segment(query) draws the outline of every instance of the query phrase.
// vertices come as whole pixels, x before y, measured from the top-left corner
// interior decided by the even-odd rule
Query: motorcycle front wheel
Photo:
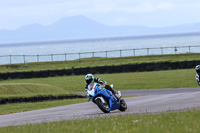
[[[124,99],[121,99],[120,102],[120,106],[119,110],[121,111],[125,111],[127,109],[127,105]]]
[[[98,98],[96,99],[96,103],[99,108],[105,113],[109,113],[110,112],[110,108],[109,105],[106,100],[102,97],[104,99],[105,103],[104,104],[100,98]]]

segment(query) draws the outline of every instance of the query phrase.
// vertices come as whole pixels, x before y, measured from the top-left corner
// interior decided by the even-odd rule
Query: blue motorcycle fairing
[[[101,95],[105,98],[106,98],[109,103],[110,107],[110,111],[111,110],[119,109],[120,107],[120,99],[117,103],[117,100],[113,94],[112,93],[112,92],[104,88],[101,88],[100,90],[99,86],[96,86],[95,92],[93,97],[91,96],[86,95],[92,100],[92,102],[96,103],[95,102],[95,98],[99,96],[100,95]]]

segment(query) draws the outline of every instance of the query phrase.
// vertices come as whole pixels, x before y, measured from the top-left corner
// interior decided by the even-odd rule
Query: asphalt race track
[[[113,111],[108,114],[103,113],[96,105],[91,102],[87,102],[78,104],[69,105],[57,107],[38,110],[10,114],[4,115],[0,115],[0,127],[9,126],[21,125],[26,124],[31,124],[45,122],[65,120],[80,119],[99,117],[113,116],[130,114],[153,113],[159,113],[171,111],[176,111],[189,109],[200,108],[200,88],[181,88],[177,89],[161,89],[139,90],[128,90],[122,91],[122,95],[139,95],[136,97],[130,97],[124,98],[127,103],[128,107],[127,111],[121,112],[118,110]]]

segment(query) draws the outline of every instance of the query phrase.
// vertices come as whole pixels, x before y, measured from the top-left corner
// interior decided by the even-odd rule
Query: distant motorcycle
[[[113,110],[119,109],[121,111],[125,111],[127,109],[127,105],[125,101],[121,97],[118,101],[114,94],[110,91],[100,86],[99,87],[97,83],[90,83],[92,84],[88,85],[87,96],[89,99],[89,100],[93,100],[91,101],[96,104],[104,113],[108,113]]]

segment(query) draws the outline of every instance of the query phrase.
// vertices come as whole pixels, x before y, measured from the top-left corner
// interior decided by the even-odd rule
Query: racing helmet
[[[196,72],[199,73],[200,73],[200,65],[197,65],[195,68]]]
[[[89,84],[93,81],[94,81],[94,76],[91,74],[87,74],[85,77],[86,83]]]

